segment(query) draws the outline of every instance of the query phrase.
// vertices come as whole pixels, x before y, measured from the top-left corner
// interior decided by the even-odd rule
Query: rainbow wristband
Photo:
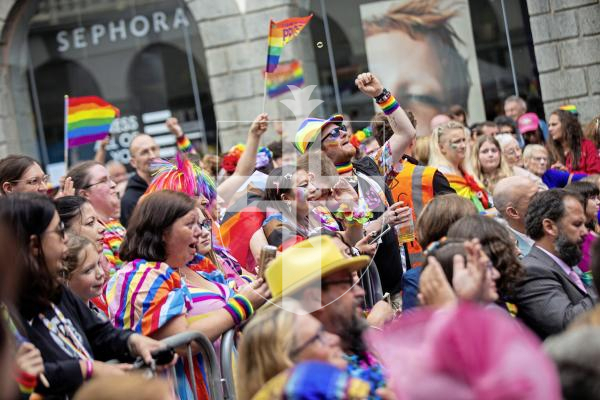
[[[379,106],[383,111],[385,115],[389,115],[393,113],[400,105],[392,94],[388,99],[383,101],[379,103],[377,103]]]
[[[230,298],[224,308],[231,316],[235,324],[237,325],[249,318],[254,312],[254,308],[248,299],[244,296],[240,294],[236,294]]]
[[[188,137],[184,135],[178,138],[177,137],[176,143],[178,150],[183,153],[193,153],[193,147],[191,141],[187,138]]]
[[[20,392],[24,394],[31,394],[34,390],[37,385],[37,377],[19,369],[16,374],[15,379],[19,387]]]

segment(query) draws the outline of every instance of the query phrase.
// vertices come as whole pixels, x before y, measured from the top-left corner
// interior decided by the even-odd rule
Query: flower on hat
[[[241,143],[238,143],[231,148],[223,158],[222,168],[229,173],[233,173],[235,170],[241,156],[245,150],[245,145]]]
[[[264,146],[259,148],[256,157],[256,169],[259,169],[264,167],[268,165],[269,163],[273,158],[273,154],[271,150]]]

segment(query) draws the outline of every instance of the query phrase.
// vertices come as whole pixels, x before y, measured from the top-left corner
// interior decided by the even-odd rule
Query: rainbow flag
[[[277,67],[283,46],[293,40],[302,30],[312,17],[314,15],[312,14],[306,17],[299,17],[291,18],[277,22],[270,20],[270,27],[268,39],[268,53],[266,69],[267,74],[273,72]]]
[[[115,118],[119,116],[120,110],[97,96],[90,96],[69,98],[65,95],[65,133],[68,143],[68,148],[72,148],[104,139],[109,133],[111,124]]]
[[[276,71],[267,75],[266,85],[267,85],[267,95],[272,98],[282,94],[289,90],[287,85],[293,85],[299,87],[303,85],[304,81],[303,70],[301,62],[298,60],[294,60],[289,63],[279,65]]]

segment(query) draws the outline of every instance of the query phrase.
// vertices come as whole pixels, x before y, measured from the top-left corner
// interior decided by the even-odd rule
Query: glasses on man
[[[532,157],[532,160],[539,163],[544,162],[548,162],[548,158],[546,157],[540,156],[542,157]]]
[[[342,134],[347,132],[346,127],[342,125],[335,128],[330,131],[322,140],[322,141],[331,140],[337,140]]]
[[[351,287],[354,285],[354,278],[350,276],[344,279],[334,280],[322,280],[322,287],[324,288],[327,286],[339,285],[343,285]]]
[[[44,176],[20,180],[15,180],[11,182],[13,183],[17,183],[24,182],[26,185],[31,186],[39,187],[40,185],[46,186],[49,180],[49,176],[47,175],[42,175]]]
[[[84,186],[83,189],[87,189],[97,185],[108,184],[113,182],[111,178],[111,177],[108,176],[101,179],[97,182],[89,184]]]
[[[290,352],[290,356],[293,358],[297,356],[299,354],[304,350],[317,341],[319,341],[323,344],[327,344],[325,342],[325,330],[323,326],[321,326],[317,332],[316,334],[315,334],[301,345],[297,347],[293,350]]]

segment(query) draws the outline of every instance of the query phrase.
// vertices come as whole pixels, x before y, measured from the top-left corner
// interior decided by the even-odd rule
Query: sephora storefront
[[[91,2],[73,2],[73,7],[58,8],[53,1],[43,0],[30,22],[28,40],[30,59],[30,94],[40,141],[40,152],[49,166],[63,161],[64,110],[63,95],[76,96],[97,95],[119,108],[122,114],[112,125],[110,143],[107,148],[108,156],[125,164],[129,162],[128,146],[134,133],[143,131],[152,135],[161,146],[163,156],[168,157],[175,154],[175,139],[166,129],[164,122],[169,116],[177,117],[188,135],[201,148],[215,141],[215,120],[205,67],[203,44],[196,25],[184,6],[175,1],[138,0],[134,2],[103,1]],[[70,164],[78,160],[93,158],[94,144],[70,150]]]

